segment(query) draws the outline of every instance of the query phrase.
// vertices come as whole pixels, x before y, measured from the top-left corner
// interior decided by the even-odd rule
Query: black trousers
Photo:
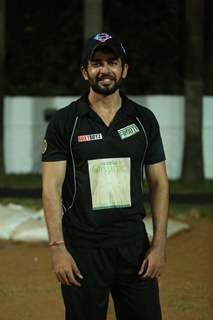
[[[69,249],[77,264],[84,278],[81,282],[81,287],[62,285],[62,293],[65,306],[66,320],[105,320],[107,312],[109,293],[111,293],[114,303],[116,316],[117,320],[161,320],[161,311],[159,299],[159,293],[157,279],[152,279],[142,280],[138,275],[139,268],[143,260],[147,250],[147,244],[118,248],[76,248]]]

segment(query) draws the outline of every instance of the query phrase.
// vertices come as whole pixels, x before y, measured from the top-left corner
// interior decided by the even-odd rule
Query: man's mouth
[[[97,78],[97,81],[103,84],[111,84],[113,80],[114,81],[115,81],[114,77],[110,76],[105,76]]]

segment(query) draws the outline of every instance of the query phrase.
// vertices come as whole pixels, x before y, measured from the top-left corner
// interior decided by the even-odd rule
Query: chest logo
[[[140,132],[139,128],[134,124],[135,123],[131,124],[125,127],[118,130],[118,133],[120,137],[122,140],[130,137],[131,136],[132,136],[138,133],[139,132]]]
[[[97,134],[84,135],[80,135],[78,136],[78,140],[79,144],[81,142],[86,142],[91,141],[104,139],[102,138],[102,134],[100,133],[95,133]]]

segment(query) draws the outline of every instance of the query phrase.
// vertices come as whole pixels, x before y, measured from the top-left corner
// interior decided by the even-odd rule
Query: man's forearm
[[[62,217],[63,211],[61,201],[61,197],[60,193],[54,190],[50,190],[46,191],[43,191],[42,197],[43,199],[43,206],[44,208],[45,218],[48,230],[49,240],[50,242],[63,240],[62,223]]]
[[[152,244],[155,246],[165,246],[166,242],[167,233],[168,211],[168,200],[169,198],[168,183],[164,183],[163,185],[157,184],[151,188],[151,207],[153,222],[153,239]]]

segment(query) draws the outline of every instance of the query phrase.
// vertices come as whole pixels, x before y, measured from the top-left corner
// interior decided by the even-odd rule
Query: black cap
[[[97,33],[89,38],[86,42],[83,50],[81,63],[83,67],[87,67],[88,62],[92,57],[97,47],[102,46],[107,46],[111,48],[115,53],[118,57],[119,57],[125,62],[127,61],[127,57],[126,52],[120,40],[115,36],[110,34],[104,33]]]

